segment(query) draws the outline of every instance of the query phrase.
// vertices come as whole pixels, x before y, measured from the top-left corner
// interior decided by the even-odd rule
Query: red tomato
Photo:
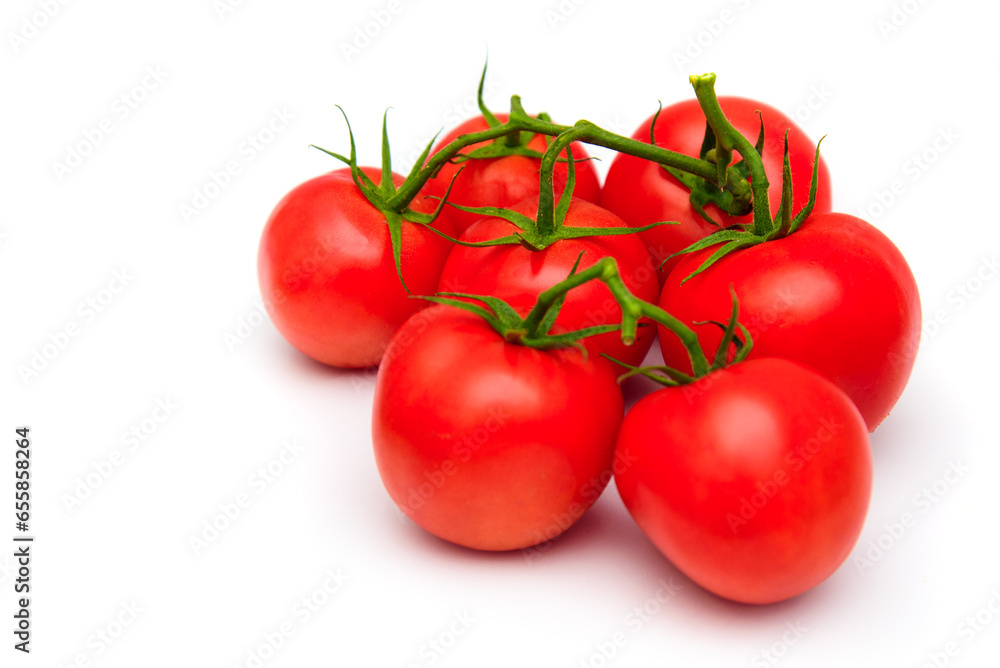
[[[716,317],[730,308],[729,287],[732,283],[740,302],[740,320],[750,331],[754,343],[750,358],[781,357],[808,365],[838,385],[857,405],[871,431],[875,429],[889,413],[903,391],[913,366],[921,327],[921,309],[916,281],[902,254],[884,234],[864,221],[843,213],[812,214],[798,231],[783,238],[731,253],[700,274],[681,285],[681,280],[694,271],[715,247],[685,256],[668,277],[659,305],[687,324]],[[666,364],[689,366],[687,355],[675,337],[661,331],[661,347]],[[711,326],[698,327],[699,337],[706,350],[715,350],[722,333]]]
[[[412,317],[394,337],[377,375],[373,410],[373,439],[376,462],[385,487],[398,507],[422,528],[441,538],[467,547],[485,550],[510,550],[528,547],[551,539],[573,524],[596,500],[611,477],[615,439],[623,415],[623,401],[611,366],[585,359],[577,350],[541,351],[507,342],[479,317],[450,306],[436,306]]]
[[[601,195],[600,204],[620,216],[632,226],[640,227],[659,221],[678,221],[680,225],[660,226],[641,233],[649,251],[657,263],[718,229],[703,219],[691,206],[689,190],[657,164],[634,156],[618,154],[610,167]],[[784,133],[788,128],[789,155],[793,189],[793,214],[807,204],[816,146],[790,118],[769,105],[740,97],[719,97],[721,107],[734,127],[755,144],[761,121],[755,111],[762,112],[765,130],[764,164],[769,183],[769,200],[772,216],[778,213],[780,204]],[[655,132],[656,145],[691,156],[698,156],[705,133],[706,119],[696,100],[692,99],[663,108],[657,121]],[[828,169],[821,158],[815,212],[829,211],[831,207],[830,180]],[[752,215],[733,217],[721,211],[714,205],[706,205],[705,211],[724,227],[752,223]],[[649,143],[651,117],[632,134],[634,139]],[[677,262],[676,258],[666,264],[660,275],[661,282]]]
[[[657,300],[659,287],[651,259],[636,234],[603,236],[560,240],[540,251],[531,251],[519,245],[476,247],[454,246],[442,271],[439,290],[497,296],[523,314],[532,307],[540,293],[567,278],[580,253],[585,252],[578,269],[588,268],[604,257],[615,257],[625,284],[639,298],[653,302]],[[606,286],[595,280],[570,291],[555,323],[567,331],[621,322],[621,309]],[[613,332],[586,339],[582,343],[595,355],[603,352],[634,365],[639,364],[652,345],[654,330],[652,326],[639,327],[636,343],[630,346],[623,345],[619,332]],[[591,203],[573,197],[564,222],[565,227],[625,227],[625,223],[615,215]],[[481,220],[469,228],[459,239],[471,242],[490,240],[515,233],[518,228],[502,218],[490,217]],[[535,196],[510,208],[532,218],[537,214],[538,200]]]
[[[626,416],[616,445],[640,463],[616,472],[616,485],[626,506],[643,531],[669,560],[699,585],[723,597],[746,603],[770,603],[793,597],[819,584],[833,573],[848,556],[862,529],[871,494],[872,465],[865,423],[847,396],[833,384],[803,366],[786,360],[762,359],[741,363],[713,373],[691,386],[662,389],[641,399]]]
[[[388,225],[382,213],[369,203],[353,181],[347,167],[310,180],[294,188],[276,205],[264,229],[258,255],[258,272],[261,291],[274,324],[285,339],[301,352],[323,363],[339,367],[360,368],[377,364],[392,335],[408,317],[428,304],[409,297],[400,282],[393,259]],[[401,270],[410,290],[417,294],[433,294],[451,243],[421,226],[406,222],[402,223]],[[421,212],[433,211],[435,202],[419,196],[410,206]],[[455,232],[442,213],[434,225],[449,235]],[[380,182],[380,172],[373,168],[363,168],[373,181]],[[402,183],[402,176],[393,174],[394,183]]]
[[[429,195],[443,197],[456,171],[463,168],[460,176],[455,181],[448,201],[467,206],[492,206],[507,208],[526,198],[538,195],[540,159],[515,155],[492,159],[478,159],[444,165],[436,177],[428,182],[426,190]],[[576,162],[574,196],[596,203],[600,195],[600,183],[592,161]],[[467,120],[438,142],[437,151],[460,135],[485,130],[489,127],[485,119],[480,116]],[[460,233],[483,216],[454,209],[449,211],[449,217]],[[553,181],[557,195],[564,190],[568,171],[567,163],[559,162],[553,170]],[[537,134],[528,144],[529,149],[544,153],[551,138]],[[587,154],[579,143],[573,143],[570,148],[575,159],[587,158]],[[465,148],[461,153],[467,153],[490,142],[481,142]],[[508,114],[496,114],[501,123],[507,120]]]

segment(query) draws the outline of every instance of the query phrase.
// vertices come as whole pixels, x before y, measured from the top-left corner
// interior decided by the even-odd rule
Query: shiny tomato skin
[[[863,527],[871,494],[872,464],[866,425],[848,397],[829,381],[797,363],[778,359],[757,359],[717,371],[691,386],[662,389],[641,399],[626,416],[616,446],[627,450],[637,463],[616,473],[616,486],[631,515],[658,549],[693,581],[718,595],[739,602],[759,604],[776,602],[799,595],[827,579],[848,557]]]
[[[258,275],[261,292],[273,323],[285,339],[303,353],[322,363],[342,368],[360,368],[377,365],[392,335],[410,315],[427,306],[426,302],[410,298],[400,282],[394,264],[388,226],[382,213],[369,203],[352,180],[350,170],[345,168],[306,181],[289,192],[274,208],[263,232],[258,255]],[[416,294],[433,294],[451,243],[421,226],[406,222],[402,224],[401,271],[409,289]],[[417,211],[430,212],[436,203],[420,195],[411,205]],[[433,225],[450,235],[454,230],[443,213]],[[363,170],[378,184],[381,173],[372,167]],[[397,185],[403,181],[401,175],[392,175]]]
[[[456,171],[462,169],[452,188],[448,201],[467,206],[493,206],[506,208],[524,199],[538,195],[540,158],[513,155],[492,159],[478,159],[444,165],[434,179],[428,182],[426,190],[429,195],[443,197]],[[575,180],[574,196],[596,203],[600,196],[600,182],[592,160],[575,163]],[[464,122],[443,138],[436,146],[437,151],[461,135],[488,129],[488,124],[481,115]],[[451,208],[449,218],[460,233],[483,216]],[[553,181],[557,194],[564,190],[568,172],[567,163],[557,163],[553,171]],[[528,144],[528,148],[544,153],[551,138],[537,134]],[[587,153],[578,142],[571,145],[572,154],[579,160],[587,157]],[[490,142],[481,142],[464,148],[462,153],[467,153]],[[508,114],[496,114],[501,123],[507,120]]]
[[[691,206],[688,190],[656,163],[625,154],[618,154],[610,167],[601,193],[600,204],[623,218],[629,225],[640,227],[659,221],[679,221],[679,225],[661,226],[641,233],[651,255],[658,262],[718,229],[703,219]],[[769,202],[773,217],[779,211],[780,201],[784,132],[788,129],[789,153],[793,190],[793,212],[800,210],[807,203],[816,145],[789,117],[771,106],[745,98],[723,96],[718,99],[730,123],[752,142],[756,142],[760,125],[756,110],[762,112],[765,130],[763,160],[769,184]],[[656,145],[691,156],[698,156],[704,136],[706,121],[697,101],[692,99],[674,104],[663,109],[656,122]],[[830,175],[822,157],[819,163],[819,178],[815,212],[831,210]],[[721,211],[714,205],[706,205],[706,213],[724,226],[752,223],[752,215],[733,217]],[[632,135],[634,139],[649,143],[650,117]],[[665,264],[660,276],[661,282],[677,262],[676,257]]]
[[[455,245],[442,271],[439,290],[498,296],[524,314],[532,307],[540,293],[567,278],[578,257],[584,252],[578,270],[585,269],[604,257],[614,257],[627,287],[638,297],[655,303],[660,291],[651,259],[637,234],[559,240],[541,251],[531,251],[519,245],[484,247],[470,247]],[[607,287],[597,281],[592,281],[569,292],[555,324],[568,331],[594,326],[621,322],[621,311]],[[641,326],[633,346],[623,345],[619,331],[586,338],[582,343],[594,356],[603,352],[634,365],[640,363],[653,343],[655,327]],[[621,219],[592,203],[573,198],[564,223],[565,227],[627,227]],[[474,242],[498,238],[518,231],[512,224],[502,218],[488,217],[474,224],[459,238],[463,241]],[[537,196],[514,205],[511,209],[531,217],[537,215]]]
[[[373,413],[373,442],[377,467],[386,489],[397,506],[420,527],[441,538],[472,549],[496,551],[520,549],[550,540],[574,523],[596,500],[611,477],[615,440],[623,412],[623,401],[612,369],[572,350],[545,352],[506,342],[479,317],[449,306],[435,306],[412,317],[395,335],[377,375]]]
[[[661,294],[660,306],[686,323],[718,318],[730,309],[729,285],[733,286],[740,301],[740,320],[749,330],[754,342],[750,358],[781,357],[805,364],[837,384],[855,402],[872,432],[888,415],[902,393],[912,371],[921,329],[921,308],[916,281],[903,255],[882,232],[859,218],[843,213],[814,214],[790,236],[731,253],[701,274],[681,285],[681,280],[697,268],[713,249],[709,249],[684,257],[669,276]],[[661,330],[660,341],[665,363],[689,366],[686,354],[675,337]],[[705,350],[715,350],[722,336],[715,327],[696,327]]]

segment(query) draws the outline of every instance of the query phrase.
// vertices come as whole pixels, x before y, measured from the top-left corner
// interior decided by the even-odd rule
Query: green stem
[[[634,342],[639,320],[644,317],[664,326],[680,339],[690,358],[694,377],[699,378],[708,374],[712,368],[701,347],[697,334],[678,319],[657,306],[644,301],[632,294],[622,280],[616,260],[606,256],[590,267],[572,275],[565,280],[540,294],[536,303],[524,320],[524,328],[530,337],[536,336],[550,308],[570,290],[591,280],[599,280],[607,286],[622,310],[622,339],[627,345]]]
[[[467,146],[481,142],[493,140],[520,131],[525,128],[518,127],[518,123],[510,121],[485,130],[461,135],[431,156],[424,167],[419,171],[414,179],[409,179],[400,186],[393,197],[389,198],[385,204],[387,209],[402,212],[419,192],[430,178],[446,163]]]
[[[536,231],[539,236],[547,237],[553,234],[557,226],[555,219],[555,212],[554,169],[560,154],[566,151],[568,160],[573,159],[567,148],[580,134],[575,126],[559,134],[548,146],[542,158],[540,166],[540,185],[538,209],[536,220]]]
[[[700,105],[717,138],[717,146],[723,147],[723,152],[717,152],[720,174],[728,164],[728,160],[724,165],[722,159],[727,156],[731,158],[731,152],[734,148],[739,151],[750,169],[754,223],[754,232],[763,236],[770,232],[773,225],[769,205],[768,190],[769,184],[762,160],[753,144],[737,130],[728,120],[722,110],[714,90],[716,75],[710,74],[689,77]]]
[[[506,122],[482,131],[461,135],[432,155],[416,175],[402,184],[393,196],[385,202],[386,208],[393,211],[402,212],[436,172],[462,150],[470,145],[512,135],[524,131],[556,137],[565,132],[573,130],[575,139],[590,144],[600,146],[645,159],[695,175],[722,188],[737,192],[745,192],[747,187],[745,180],[728,176],[720,183],[720,174],[716,165],[700,159],[610,132],[586,120],[580,120],[572,127],[529,116],[523,109],[519,96],[511,97],[511,112]],[[756,185],[756,175],[752,186]],[[764,179],[766,194],[766,175]]]
[[[581,120],[574,125],[574,129],[579,131],[577,139],[589,144],[600,146],[655,162],[665,166],[675,168],[702,178],[722,188],[726,183],[720,185],[715,165],[703,160],[631,138],[621,136],[603,129],[589,121]]]
[[[725,181],[727,175],[721,174],[708,162],[636,140],[619,136],[585,120],[581,120],[557,135],[547,148],[541,161],[539,202],[536,232],[542,236],[551,235],[557,226],[554,216],[555,194],[553,180],[553,172],[560,155],[575,141],[581,141],[644,157],[710,180],[720,177]]]

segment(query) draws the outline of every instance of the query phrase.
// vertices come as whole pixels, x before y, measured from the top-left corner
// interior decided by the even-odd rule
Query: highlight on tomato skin
[[[715,372],[692,385],[661,389],[641,399],[625,417],[616,446],[629,451],[637,463],[616,475],[616,487],[631,515],[664,556],[700,586],[724,598],[751,604],[773,603],[802,594],[830,577],[848,557],[862,530],[871,495],[872,463],[867,428],[858,410],[838,387],[804,366],[784,359],[749,360]]]
[[[452,543],[479,550],[498,551],[522,549],[550,540],[574,524],[594,503],[610,480],[617,434],[623,415],[623,398],[611,367],[574,349],[546,351],[506,342],[481,317],[441,304],[413,316],[401,328],[390,345],[377,376],[371,425],[375,458],[384,487],[400,510],[425,530]]]
[[[396,271],[388,226],[384,215],[369,202],[355,184],[347,167],[311,179],[294,188],[277,204],[264,227],[258,253],[258,276],[261,293],[274,326],[293,347],[321,363],[343,368],[362,368],[377,365],[392,335],[410,315],[427,306],[426,302],[410,298]],[[451,248],[450,242],[422,226],[404,221],[402,225],[401,271],[408,288],[416,294],[432,294],[436,289],[442,266]],[[438,203],[421,195],[410,204],[415,211],[432,213]],[[450,236],[455,232],[445,212],[440,213],[433,226]],[[380,169],[362,168],[376,184],[382,179]],[[393,173],[394,183],[401,184],[404,177]]]
[[[456,204],[473,207],[488,206],[508,208],[523,200],[539,194],[540,158],[510,154],[499,158],[475,159],[445,164],[434,178],[427,182],[426,194],[443,198],[454,177],[448,200]],[[600,180],[592,160],[587,160],[588,155],[585,148],[578,141],[570,145],[575,160],[575,184],[572,195],[581,199],[596,203],[600,196]],[[489,129],[488,123],[482,115],[464,121],[436,144],[435,152],[461,135]],[[455,209],[448,213],[459,235],[483,216]],[[568,172],[567,162],[559,162],[553,170],[553,184],[557,197],[565,190]],[[526,146],[543,154],[551,138],[536,134]],[[463,148],[463,155],[489,143],[482,142]],[[495,114],[500,123],[508,121],[509,114]]]
[[[690,191],[658,164],[620,152],[611,164],[601,192],[599,203],[622,218],[634,228],[660,221],[678,221],[679,225],[661,226],[639,233],[657,263],[718,229],[697,213],[690,202]],[[772,216],[778,213],[781,199],[783,139],[787,129],[793,192],[793,211],[799,211],[807,202],[816,144],[790,117],[774,107],[752,99],[719,95],[718,100],[727,117],[737,130],[753,142],[758,135],[762,118],[765,130],[765,143],[762,157],[769,184],[769,200]],[[655,130],[656,145],[688,155],[698,156],[705,135],[706,119],[696,99],[689,99],[664,107],[657,118]],[[830,211],[832,207],[830,170],[820,157],[818,190],[814,212]],[[752,216],[732,217],[711,203],[705,210],[722,227],[749,223]],[[631,136],[649,144],[652,115]],[[660,270],[661,283],[679,260],[673,257]],[[741,159],[737,151],[735,160]]]

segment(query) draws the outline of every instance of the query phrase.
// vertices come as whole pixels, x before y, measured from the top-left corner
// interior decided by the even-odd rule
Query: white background
[[[14,426],[30,425],[34,444],[33,653],[13,651],[13,547],[0,549],[2,666],[242,666],[283,623],[294,631],[265,666],[922,666],[954,640],[954,667],[996,666],[1000,654],[1000,614],[976,630],[963,620],[1000,601],[1000,503],[995,340],[1000,283],[989,268],[1000,245],[996,198],[996,3],[900,1],[892,32],[893,1],[531,2],[245,0],[234,7],[210,0],[53,2],[8,0],[3,7],[0,239],[3,471],[0,541],[10,546]],[[728,603],[699,589],[662,558],[629,519],[614,489],[542,558],[476,553],[437,541],[403,519],[383,490],[374,465],[368,428],[373,375],[328,369],[297,354],[259,314],[255,260],[260,231],[272,206],[295,184],[338,165],[307,144],[347,151],[346,131],[335,104],[343,105],[353,122],[363,163],[377,161],[381,112],[391,105],[390,130],[400,168],[433,133],[471,114],[474,89],[488,46],[492,108],[503,111],[511,94],[567,123],[583,117],[627,135],[663,101],[691,97],[687,74],[715,70],[720,93],[752,96],[791,113],[822,146],[833,177],[835,210],[865,214],[901,247],[918,278],[927,327],[912,381],[893,414],[872,438],[876,480],[869,519],[852,559],[822,586],[790,602],[761,608]],[[251,500],[229,527],[196,554],[189,541],[243,493]],[[231,160],[240,170],[194,217],[181,214]],[[265,489],[254,473],[279,455],[289,438],[302,450]],[[18,370],[68,327],[77,333],[30,378]],[[87,498],[69,507],[66,500],[118,450],[117,467]],[[315,594],[337,570],[346,581],[306,618],[295,602]],[[69,173],[57,166],[105,121],[99,143]],[[895,540],[884,529],[906,513],[917,523]],[[388,23],[366,42],[357,36],[375,16]],[[295,117],[275,134],[265,132],[276,111]],[[664,604],[655,596],[670,579],[682,588]],[[146,431],[134,451],[121,439],[132,428]],[[953,484],[940,482],[955,463],[968,469]],[[938,482],[933,504],[914,499]],[[925,154],[934,162],[914,171],[913,157]],[[155,410],[160,400],[177,406],[169,416]]]

